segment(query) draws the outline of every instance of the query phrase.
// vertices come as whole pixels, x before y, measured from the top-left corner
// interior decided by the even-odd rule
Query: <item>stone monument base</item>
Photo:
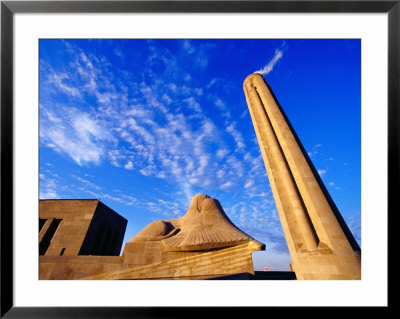
[[[153,279],[207,279],[243,273],[254,274],[252,259],[252,252],[263,249],[262,244],[257,241],[251,241],[239,245],[207,251],[193,252],[162,252],[161,242],[147,242],[140,248],[136,242],[126,244],[123,257],[95,256],[40,256],[40,279],[75,280],[86,280]],[[152,252],[153,255],[146,255],[146,251]],[[134,254],[129,253],[130,248],[134,250]],[[156,245],[159,245],[158,255]],[[153,246],[150,250],[148,246]]]

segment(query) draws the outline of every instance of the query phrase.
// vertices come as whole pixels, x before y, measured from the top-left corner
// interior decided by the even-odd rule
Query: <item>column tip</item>
[[[259,77],[263,78],[262,74],[257,72],[255,72],[251,74],[246,77],[243,84],[245,84],[255,77]]]

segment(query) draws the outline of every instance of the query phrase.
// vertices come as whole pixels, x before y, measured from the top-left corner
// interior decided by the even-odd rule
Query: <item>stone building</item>
[[[127,220],[108,207],[98,200],[66,200],[39,200],[39,255],[44,256],[57,256],[64,255],[68,256],[79,255],[119,256],[127,224]]]

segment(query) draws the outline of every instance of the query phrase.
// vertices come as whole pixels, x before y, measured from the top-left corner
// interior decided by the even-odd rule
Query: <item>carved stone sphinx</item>
[[[153,222],[146,227],[136,236],[131,239],[131,242],[144,241],[161,241],[165,251],[199,251],[227,247],[241,244],[246,242],[254,240],[235,226],[229,219],[223,210],[218,200],[213,199],[206,195],[200,194],[193,197],[186,215],[178,219],[160,220]]]
[[[193,197],[187,212],[183,217],[175,219],[158,220],[149,224],[126,244],[123,253],[124,264],[131,265],[126,270],[105,274],[97,279],[202,279],[244,273],[254,274],[253,264],[251,256],[252,252],[265,249],[265,245],[255,240],[236,227],[230,220],[217,200],[201,193]]]

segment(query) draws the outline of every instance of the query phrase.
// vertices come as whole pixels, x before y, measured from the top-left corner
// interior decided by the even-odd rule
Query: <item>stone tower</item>
[[[292,268],[296,275],[297,279],[361,279],[361,252],[359,247],[327,191],[297,136],[261,74],[255,73],[248,76],[244,82],[244,91],[254,127],[273,193],[292,261]]]

